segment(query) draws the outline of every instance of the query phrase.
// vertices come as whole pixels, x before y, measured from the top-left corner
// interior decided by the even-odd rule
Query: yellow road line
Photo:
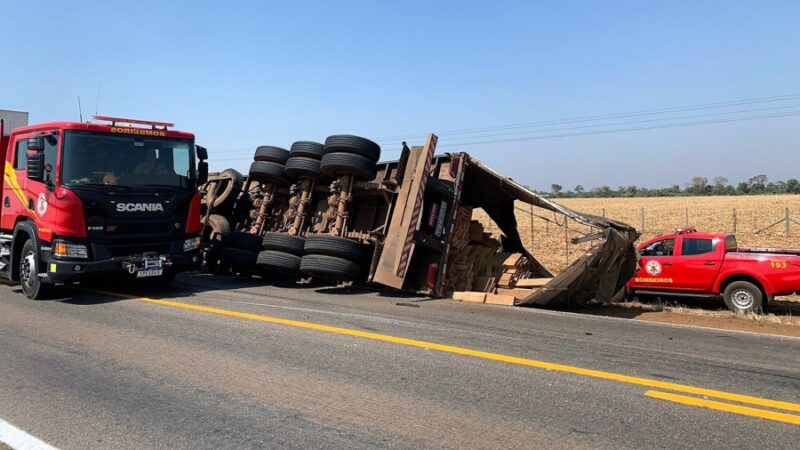
[[[571,366],[488,352],[412,339],[319,324],[222,309],[186,303],[142,297],[103,291],[90,291],[95,293],[133,299],[149,303],[227,316],[283,325],[398,344],[455,354],[557,371],[630,384],[716,398],[766,407],[800,412],[800,404],[774,400],[655,380],[602,371]]]
[[[788,423],[796,425],[800,425],[800,416],[778,412],[765,410],[744,406],[732,404],[669,393],[649,390],[643,395],[653,398],[699,407],[743,415]]]

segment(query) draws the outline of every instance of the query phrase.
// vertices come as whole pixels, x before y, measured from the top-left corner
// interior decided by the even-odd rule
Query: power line
[[[699,114],[675,117],[659,118],[612,123],[581,125],[568,127],[554,128],[544,130],[532,131],[527,130],[511,132],[469,136],[461,137],[455,139],[473,139],[493,137],[500,137],[524,134],[533,133],[537,134],[580,129],[614,126],[623,126],[644,123],[661,122],[678,120],[693,119],[743,113],[769,111],[782,110],[794,108],[800,108],[800,105],[784,105],[784,106],[764,108],[758,108],[741,110]],[[451,144],[458,144],[458,141]]]
[[[438,133],[441,136],[479,133],[489,131],[497,131],[562,124],[634,117],[700,110],[722,108],[726,107],[800,99],[800,94],[790,94],[786,95],[746,99],[722,102],[700,104],[677,107],[662,108],[620,113],[584,116],[570,118],[494,126],[449,130]],[[379,137],[377,141],[384,141],[394,139],[409,139],[426,137],[427,133],[408,133],[410,134]]]
[[[465,145],[479,145],[495,143],[514,142],[569,137],[596,135],[658,129],[714,124],[743,121],[774,118],[789,117],[800,115],[800,110],[779,114],[732,118],[670,124],[639,127],[592,131],[588,132],[571,133],[504,139],[444,144],[438,147],[449,147]]]
[[[537,134],[579,129],[615,126],[624,126],[642,123],[681,120],[753,112],[780,110],[799,107],[796,105],[788,105],[765,108],[759,108],[717,112],[674,117],[663,117],[643,120],[612,123],[581,125],[535,131],[511,131],[507,133],[500,133],[460,137],[455,139],[476,139],[509,136],[536,132],[536,135],[517,138],[462,142],[449,142],[439,147],[451,147],[461,145],[479,145],[492,143],[511,142],[604,134],[699,125],[771,118],[789,117],[797,114],[782,114],[758,116],[749,116],[719,120],[692,122],[686,122],[653,126],[590,131],[582,133],[566,133],[541,136]],[[474,134],[478,130],[495,131],[508,130],[551,124],[566,124],[605,120],[614,118],[637,117],[660,114],[734,106],[800,99],[800,94],[778,96],[723,102],[701,104],[692,106],[640,111],[628,113],[599,115],[573,119],[563,119],[514,125],[503,127],[487,127],[436,133],[440,138],[455,134]],[[211,150],[211,154],[228,155],[253,150],[248,147],[238,147],[222,150]],[[400,151],[399,142],[389,143],[379,140],[384,147],[398,145],[396,149],[384,148],[384,151]],[[224,158],[231,161],[251,159],[250,155]],[[408,140],[415,137],[424,138],[429,134],[423,134],[416,136],[407,136]]]
[[[549,134],[503,139],[484,140],[465,142],[451,142],[439,144],[439,148],[445,148],[459,146],[515,142],[572,137],[640,131],[649,130],[704,125],[708,125],[732,122],[800,116],[800,110],[792,110],[784,113],[756,115],[699,121],[682,122],[657,125],[606,129],[583,132]],[[213,161],[226,161],[251,160],[251,155],[238,156],[214,159]],[[682,120],[690,118],[707,117],[720,114],[711,114],[709,115],[700,115],[672,118],[665,118],[659,120]],[[607,125],[623,126],[652,121],[634,121]],[[570,127],[552,130],[543,130],[539,133],[567,130],[584,127]],[[384,148],[383,152],[401,151],[399,144],[397,148]],[[765,108],[761,110],[770,110],[774,108]],[[479,135],[473,138],[480,138]]]

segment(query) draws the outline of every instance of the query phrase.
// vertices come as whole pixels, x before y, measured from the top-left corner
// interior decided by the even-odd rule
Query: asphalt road
[[[179,277],[171,291],[158,293],[116,285],[102,288],[176,303],[162,303],[73,290],[61,301],[30,302],[14,287],[0,285],[0,418],[58,448],[542,448],[797,448],[800,435],[800,340],[536,310],[459,303],[332,288],[308,287],[301,289],[265,286],[258,280],[191,275]],[[695,393],[688,385],[710,389]]]

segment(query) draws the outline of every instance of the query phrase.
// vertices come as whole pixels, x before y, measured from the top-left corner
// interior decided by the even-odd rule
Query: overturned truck
[[[559,205],[500,174],[465,153],[435,155],[437,136],[430,135],[423,146],[408,148],[404,142],[399,160],[379,163],[380,147],[367,139],[346,135],[329,136],[324,145],[308,141],[295,142],[289,151],[276,147],[258,147],[247,178],[230,169],[211,176],[208,183],[202,187],[206,268],[219,273],[244,273],[297,281],[320,280],[367,283],[439,297],[452,295],[463,300],[524,306],[541,305],[580,305],[592,300],[608,302],[621,293],[627,280],[634,274],[637,259],[633,244],[639,235],[631,226],[608,219],[576,212]],[[563,215],[594,230],[572,241],[576,243],[594,241],[594,245],[560,274],[554,276],[523,246],[515,214],[515,202],[525,203]],[[492,238],[473,218],[473,210],[482,209],[500,228],[500,239]]]

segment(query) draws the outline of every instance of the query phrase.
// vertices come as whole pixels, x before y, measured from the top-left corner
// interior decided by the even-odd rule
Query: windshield
[[[136,136],[122,136],[95,132],[69,131],[65,133],[61,167],[61,184],[65,186],[75,186],[99,184],[122,186],[144,186],[151,185],[181,187],[189,187],[194,179],[193,154],[193,143],[189,140]]]

